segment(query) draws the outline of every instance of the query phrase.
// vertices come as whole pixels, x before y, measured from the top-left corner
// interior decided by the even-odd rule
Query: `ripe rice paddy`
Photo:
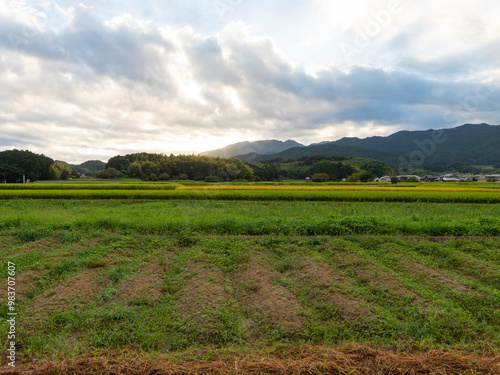
[[[212,200],[297,201],[347,201],[370,202],[430,202],[453,203],[500,203],[500,184],[464,184],[460,185],[440,184],[428,184],[391,186],[387,184],[367,185],[358,184],[350,185],[337,184],[333,185],[317,185],[303,184],[290,186],[274,185],[255,186],[250,184],[234,185],[217,185],[197,184],[186,186],[171,183],[145,184],[129,183],[131,184],[46,184],[36,184],[0,185],[0,200],[4,199],[139,199],[162,200]]]

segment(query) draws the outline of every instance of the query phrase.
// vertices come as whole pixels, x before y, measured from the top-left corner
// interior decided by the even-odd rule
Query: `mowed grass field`
[[[397,374],[401,373],[500,374],[500,213],[495,185],[431,185],[401,188],[367,185],[315,187],[305,186],[183,186],[167,184],[145,184],[146,188],[122,189],[123,184],[110,184],[84,189],[73,183],[60,188],[40,188],[0,189],[0,193],[18,191],[29,193],[104,191],[109,197],[85,200],[78,196],[42,199],[38,196],[11,196],[0,201],[0,276],[5,287],[0,288],[2,363],[1,371],[7,371],[7,313],[7,261],[16,264],[17,369],[39,373],[130,373],[254,373],[296,374],[303,373]],[[440,199],[421,201],[397,200],[363,201],[340,199],[334,195],[343,189],[350,194],[386,193],[411,195],[416,188],[425,193],[442,194]],[[215,199],[175,196],[164,199],[115,196],[111,194],[131,191],[146,192],[189,192],[214,194],[252,192],[252,199],[221,197]],[[459,202],[442,200],[453,192],[470,198]],[[474,203],[482,193],[491,194],[490,203]],[[302,191],[326,194],[314,199],[301,196]]]

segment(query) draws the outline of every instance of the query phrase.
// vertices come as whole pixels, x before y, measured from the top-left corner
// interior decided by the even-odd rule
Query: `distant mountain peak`
[[[331,141],[323,141],[321,142],[313,143],[308,145],[308,147],[311,146],[323,145],[329,143],[333,142]]]
[[[305,147],[304,145],[290,139],[285,141],[273,140],[264,140],[249,142],[251,141],[240,142],[226,146],[226,147],[201,153],[200,155],[226,157],[228,158],[245,154],[257,154],[264,155],[278,153],[294,147]]]

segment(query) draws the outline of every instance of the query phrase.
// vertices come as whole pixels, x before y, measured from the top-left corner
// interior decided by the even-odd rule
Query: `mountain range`
[[[265,155],[273,154],[297,147],[305,147],[304,145],[292,140],[283,141],[275,140],[261,140],[263,141],[245,142],[240,142],[218,149],[201,153],[201,155],[216,157],[216,156],[228,158],[238,155],[252,154]]]
[[[476,124],[465,124],[454,128],[437,130],[411,131],[401,131],[385,137],[375,136],[361,139],[356,137],[347,137],[331,142],[327,141],[306,146],[292,140],[284,142],[274,140],[270,141],[244,142],[233,144],[221,149],[205,152],[204,155],[234,157],[246,162],[260,162],[279,158],[288,159],[295,159],[305,156],[316,155],[371,158],[380,160],[402,169],[424,169],[437,172],[460,167],[466,165],[471,166],[500,165],[500,125]]]

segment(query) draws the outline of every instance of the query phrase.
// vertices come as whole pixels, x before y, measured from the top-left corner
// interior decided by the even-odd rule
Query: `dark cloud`
[[[10,20],[2,19],[0,25],[0,43],[5,48],[15,50],[44,59],[57,60],[64,64],[72,64],[83,65],[92,69],[95,73],[119,79],[124,78],[137,81],[156,78],[148,71],[154,68],[168,63],[168,58],[174,50],[172,43],[161,36],[157,28],[153,27],[147,30],[122,25],[112,28],[104,25],[93,12],[82,6],[78,6],[74,10],[70,23],[57,34],[47,29],[35,29],[34,25],[28,26],[32,29],[26,34],[27,26]],[[169,79],[163,71],[162,84],[166,83]]]
[[[63,42],[65,50],[71,55],[81,59],[98,73],[110,76],[124,76],[131,79],[140,80],[144,78],[146,67],[164,63],[165,56],[162,52],[167,54],[173,51],[173,45],[161,37],[155,29],[147,31],[135,29],[122,25],[115,29],[111,29],[102,25],[88,9],[76,8],[73,17],[73,22],[69,24],[67,28],[62,31],[59,38]]]

